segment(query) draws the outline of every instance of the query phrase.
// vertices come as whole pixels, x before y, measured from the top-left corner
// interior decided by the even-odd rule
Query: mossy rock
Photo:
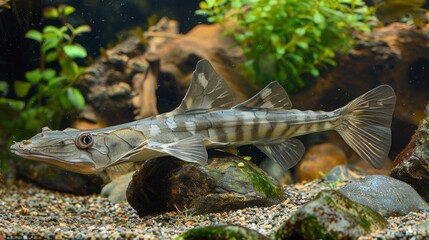
[[[167,157],[149,160],[134,175],[132,180],[127,189],[127,199],[131,206],[141,215],[193,208],[198,213],[218,212],[256,206],[270,206],[281,202],[284,197],[280,186],[276,185],[273,179],[268,176],[256,166],[236,156],[221,152],[215,151],[210,154],[208,165],[203,166],[178,160],[172,157]]]
[[[357,179],[353,180],[338,190],[341,193],[350,199],[355,202],[369,207],[380,214],[385,217],[392,216],[402,216],[414,211],[418,211],[422,209],[429,209],[428,205],[416,191],[416,190],[406,183],[391,177],[382,175],[371,175],[361,179]]]
[[[255,231],[241,226],[233,225],[226,225],[222,226],[218,226],[196,227],[182,234],[174,240],[190,240],[203,239],[218,240],[229,239],[242,240],[240,239],[247,240],[268,240],[269,238]]]
[[[326,190],[320,192],[315,199],[309,202],[292,214],[292,215],[279,229],[272,237],[274,239],[334,239],[356,239],[360,236],[373,232],[373,231],[387,227],[388,223],[381,215],[367,207],[353,202],[342,194],[334,190]]]

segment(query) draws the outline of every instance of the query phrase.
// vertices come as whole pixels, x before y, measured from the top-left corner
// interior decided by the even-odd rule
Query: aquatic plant
[[[281,82],[288,91],[295,91],[307,85],[311,77],[319,77],[321,69],[336,65],[335,58],[336,52],[343,52],[349,49],[354,43],[352,32],[369,32],[371,27],[369,23],[374,20],[373,9],[366,6],[363,0],[328,0],[322,1],[312,0],[306,1],[292,0],[206,0],[199,3],[201,8],[195,12],[201,15],[208,15],[208,22],[221,23],[224,27],[224,33],[233,37],[242,50],[247,60],[243,64],[243,72],[252,80],[263,86],[274,80]]]
[[[67,21],[67,17],[75,11],[74,7],[63,4],[56,7],[46,7],[43,11],[43,16],[47,19],[57,19],[63,24],[59,27],[51,25],[45,26],[41,32],[37,30],[29,30],[25,35],[26,38],[31,39],[40,43],[39,53],[40,58],[38,67],[25,73],[25,80],[16,80],[11,87],[4,81],[0,81],[0,110],[2,113],[0,117],[0,134],[8,140],[6,146],[10,146],[12,141],[38,132],[44,125],[48,125],[52,127],[58,127],[62,116],[67,113],[74,110],[83,110],[85,103],[84,98],[80,91],[74,85],[79,75],[83,72],[83,68],[79,66],[76,60],[87,57],[87,52],[85,48],[74,41],[77,36],[91,30],[90,26],[86,25],[81,25],[75,28]],[[5,97],[12,88],[16,97],[15,99]],[[10,152],[6,149],[5,153]]]

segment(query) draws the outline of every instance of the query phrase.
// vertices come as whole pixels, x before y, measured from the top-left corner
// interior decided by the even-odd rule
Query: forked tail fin
[[[393,89],[387,85],[383,85],[373,89],[357,98],[342,108],[343,121],[335,130],[339,133],[348,145],[362,158],[370,163],[374,168],[382,168],[383,163],[387,156],[390,149],[391,141],[391,128],[392,116],[396,101],[396,97]]]

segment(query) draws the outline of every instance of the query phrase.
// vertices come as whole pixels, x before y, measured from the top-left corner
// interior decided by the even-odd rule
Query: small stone
[[[367,174],[363,172],[357,170],[353,170],[349,168],[345,165],[338,165],[340,166],[336,166],[332,169],[325,175],[324,179],[328,181],[347,181],[352,179],[356,179],[365,177]]]

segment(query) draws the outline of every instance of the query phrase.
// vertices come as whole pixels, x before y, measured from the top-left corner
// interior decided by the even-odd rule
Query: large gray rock
[[[420,209],[429,207],[428,205],[411,186],[403,182],[388,176],[378,175],[372,175],[362,179],[354,180],[338,190],[353,201],[367,206],[384,216],[401,215],[405,215],[412,211],[417,211]]]
[[[218,157],[210,156],[208,165],[202,166],[178,160],[172,157],[167,157],[149,160],[145,162],[141,169],[135,173],[127,191],[127,198],[129,203],[141,216],[146,214],[179,210],[194,208],[197,213],[217,212],[256,206],[269,206],[280,202],[284,199],[282,189],[275,184],[273,179],[268,176],[256,166],[238,157],[223,153],[217,152]]]
[[[376,212],[365,206],[354,202],[335,190],[326,190],[320,192],[315,199],[307,203],[301,208],[294,212],[290,218],[282,225],[272,237],[273,239],[356,239],[361,236],[386,227],[388,225],[386,220]]]

